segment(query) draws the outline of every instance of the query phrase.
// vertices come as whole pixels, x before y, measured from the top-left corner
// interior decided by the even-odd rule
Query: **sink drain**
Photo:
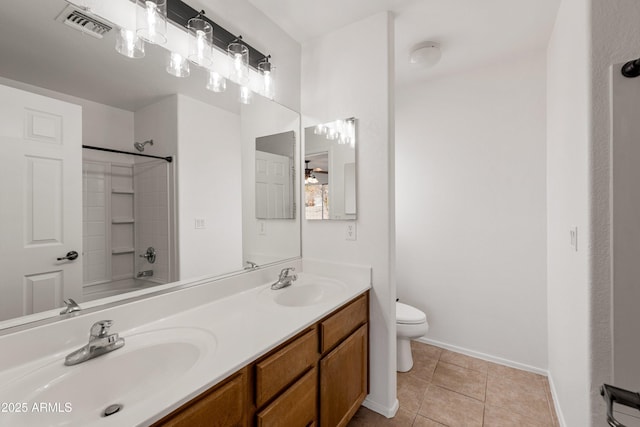
[[[106,417],[110,416],[118,412],[123,408],[123,404],[115,404],[108,406],[103,412],[103,416]]]

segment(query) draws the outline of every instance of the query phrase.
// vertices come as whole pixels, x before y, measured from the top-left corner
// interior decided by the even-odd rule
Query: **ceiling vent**
[[[58,16],[56,20],[84,33],[100,39],[113,28],[112,26],[99,20],[85,12],[77,9],[71,5],[68,5]]]

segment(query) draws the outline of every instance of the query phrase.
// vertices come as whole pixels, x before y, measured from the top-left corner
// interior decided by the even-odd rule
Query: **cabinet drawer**
[[[246,383],[247,377],[245,368],[239,374],[221,385],[217,386],[153,425],[152,427],[235,427],[246,426],[246,416],[245,397],[247,392]]]
[[[256,407],[260,407],[267,402],[311,367],[316,364],[319,357],[317,350],[318,346],[317,330],[314,328],[272,355],[257,363],[255,369],[255,379],[256,389],[255,393]]]
[[[317,417],[317,369],[315,366],[297,382],[273,402],[257,415],[257,427],[304,427],[315,424]]]
[[[367,294],[364,294],[342,309],[320,323],[320,330],[321,342],[320,347],[323,354],[329,350],[367,321],[368,313],[368,301]]]

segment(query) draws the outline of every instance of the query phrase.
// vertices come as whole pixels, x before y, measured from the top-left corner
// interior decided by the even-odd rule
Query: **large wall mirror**
[[[89,305],[125,300],[130,292],[170,288],[171,283],[206,277],[217,277],[300,256],[299,194],[294,185],[301,176],[299,166],[300,114],[254,93],[249,104],[239,103],[240,88],[228,80],[226,91],[218,94],[206,89],[208,71],[191,64],[189,77],[179,78],[167,73],[167,49],[147,44],[144,59],[129,59],[115,52],[117,27],[96,38],[64,23],[70,4],[63,0],[37,2],[5,2],[0,5],[0,155],[4,161],[0,177],[0,329],[40,318],[35,313],[57,314],[67,298]],[[269,195],[256,194],[256,165],[263,153],[286,152],[289,187],[279,214],[258,216],[256,203]],[[107,151],[124,151],[135,155]]]
[[[310,220],[357,220],[356,199],[356,119],[348,118],[305,128],[304,182],[305,186],[305,219]]]

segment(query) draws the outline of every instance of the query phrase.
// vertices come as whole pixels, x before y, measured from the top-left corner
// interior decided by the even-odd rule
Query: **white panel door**
[[[262,219],[274,219],[291,218],[291,191],[292,182],[290,173],[291,169],[291,161],[289,157],[260,151],[256,151],[256,217]]]
[[[0,321],[62,306],[62,299],[70,297],[80,301],[82,293],[82,214],[81,107],[20,90],[0,85],[0,150],[2,161],[0,168],[0,293]],[[75,251],[80,255],[73,261],[57,261],[57,257],[64,257],[69,251]]]

